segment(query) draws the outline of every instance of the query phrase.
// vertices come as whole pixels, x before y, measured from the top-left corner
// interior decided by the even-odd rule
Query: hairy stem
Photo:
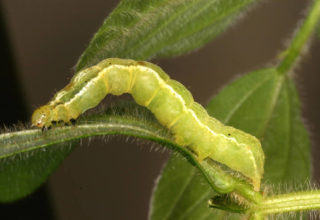
[[[174,145],[177,147],[169,134],[161,127],[155,123],[147,123],[144,121],[140,121],[135,118],[128,118],[117,116],[110,116],[107,118],[101,118],[99,122],[98,119],[89,119],[89,121],[83,120],[73,126],[66,126],[54,128],[46,131],[42,131],[39,129],[32,129],[0,134],[0,159],[16,155],[20,153],[27,153],[37,149],[47,147],[56,144],[88,137],[101,135],[120,134],[146,139],[165,145]]]
[[[306,45],[316,27],[320,17],[320,0],[314,0],[314,2],[309,13],[307,17],[300,28],[299,28],[286,51],[284,53],[285,55],[278,67],[278,72],[282,74],[284,74],[295,67],[299,60],[300,56],[303,52]]]
[[[311,191],[292,193],[273,196],[265,198],[258,206],[255,211],[261,214],[272,214],[288,212],[296,211],[309,210],[320,209],[320,190],[314,190],[316,191]]]

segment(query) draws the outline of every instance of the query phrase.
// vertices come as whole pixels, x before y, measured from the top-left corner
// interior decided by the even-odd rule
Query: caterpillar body
[[[148,108],[155,116],[160,123],[168,128],[173,133],[176,143],[182,146],[187,146],[196,156],[199,161],[208,158],[223,164],[232,169],[239,172],[251,180],[255,190],[260,190],[260,181],[262,177],[264,169],[264,153],[261,147],[260,141],[253,136],[232,127],[224,125],[214,118],[210,117],[202,106],[193,100],[191,93],[180,83],[171,79],[160,67],[148,62],[114,58],[109,58],[92,67],[82,70],[72,78],[70,83],[55,95],[49,103],[35,110],[32,116],[32,125],[43,128],[49,127],[54,123],[59,121],[68,122],[74,119],[87,110],[94,107],[109,93],[115,95],[120,95],[124,93],[130,93],[137,103]]]

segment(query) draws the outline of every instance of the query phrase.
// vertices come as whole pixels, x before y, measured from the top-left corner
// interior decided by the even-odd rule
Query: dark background
[[[48,101],[56,91],[62,88],[72,76],[72,68],[94,33],[108,14],[118,3],[113,0],[92,0],[88,1],[68,0],[45,1],[41,0],[2,0],[0,2],[6,23],[14,61],[8,71],[17,72],[18,84],[22,90],[17,90],[4,79],[4,74],[0,73],[2,84],[1,91],[12,99],[7,102],[18,106],[10,112],[17,115],[15,119],[28,120],[31,111]],[[47,186],[52,204],[58,220],[111,219],[146,219],[150,197],[155,180],[169,153],[151,151],[149,146],[129,142],[123,137],[113,139],[107,143],[97,140],[91,141],[89,145],[84,144],[73,152],[50,178]],[[171,77],[181,82],[188,87],[198,102],[204,104],[226,84],[240,74],[265,66],[272,62],[282,49],[306,10],[306,5],[311,1],[291,0],[264,0],[235,25],[204,48],[190,54],[175,59],[156,61]],[[296,72],[296,79],[303,104],[303,117],[311,134],[313,145],[314,168],[319,167],[320,121],[319,87],[320,71],[320,39],[314,39],[310,52],[305,58]],[[32,198],[42,198],[45,187],[26,202],[35,213],[48,210],[32,203]],[[25,102],[29,113],[25,114],[18,111]],[[11,121],[4,119],[2,123],[9,125]],[[315,177],[319,183],[320,175],[315,172]],[[18,100],[19,93],[25,100]],[[5,45],[1,45],[1,51],[5,51]],[[22,219],[29,219],[26,215]],[[12,91],[18,91],[15,95]]]

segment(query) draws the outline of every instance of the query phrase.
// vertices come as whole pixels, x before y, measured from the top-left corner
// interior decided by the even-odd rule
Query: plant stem
[[[271,214],[288,212],[297,211],[317,209],[320,209],[320,190],[313,190],[315,191],[302,192],[292,193],[279,195],[268,197],[267,197],[255,208],[255,212],[262,214]]]
[[[282,60],[278,66],[278,71],[280,74],[284,74],[295,67],[303,51],[305,46],[316,27],[320,17],[320,0],[314,0],[314,2],[309,13],[307,17],[300,28],[299,28],[286,51],[284,52],[285,56]]]

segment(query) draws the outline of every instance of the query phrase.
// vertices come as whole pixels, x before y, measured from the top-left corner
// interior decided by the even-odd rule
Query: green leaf
[[[222,32],[246,10],[255,0],[122,0],[105,21],[93,38],[85,51],[80,58],[77,65],[77,70],[96,64],[97,62],[109,57],[129,58],[139,60],[147,60],[151,58],[168,57],[174,56],[186,53],[202,46]]]
[[[264,180],[268,183],[280,183],[296,181],[302,183],[310,177],[310,144],[307,133],[301,121],[300,114],[300,106],[298,96],[291,79],[286,76],[279,75],[275,68],[269,68],[250,73],[236,80],[227,86],[216,96],[209,103],[207,109],[210,114],[225,123],[250,133],[261,139],[266,155],[265,175]],[[209,185],[205,183],[203,177],[199,175],[195,175],[197,169],[179,158],[171,158],[164,169],[153,194],[151,211],[150,215],[152,220],[169,219],[206,219],[202,216],[210,216],[210,219],[226,219],[225,212],[209,209],[207,205],[207,201],[210,195],[214,195]],[[228,219],[232,218],[237,219],[240,217],[238,214],[228,215]],[[178,191],[174,188],[169,187],[173,185],[178,186]],[[185,214],[184,210],[188,210],[189,215]],[[171,210],[172,206],[176,207],[174,211]],[[193,196],[189,196],[191,190]]]
[[[263,138],[262,144],[266,155],[265,176],[264,181],[274,183],[296,183],[301,185],[302,183],[311,178],[311,167],[310,142],[308,134],[301,119],[300,102],[294,83],[291,79],[287,78],[283,84],[279,94],[278,101],[275,106],[273,114],[269,124],[270,129],[267,129]]]
[[[11,156],[0,159],[0,202],[10,202],[23,197],[29,194],[42,184],[48,177],[59,165],[68,154],[72,151],[74,144],[70,143],[64,143],[53,146],[54,148],[45,147],[28,153],[24,152],[15,154]]]

